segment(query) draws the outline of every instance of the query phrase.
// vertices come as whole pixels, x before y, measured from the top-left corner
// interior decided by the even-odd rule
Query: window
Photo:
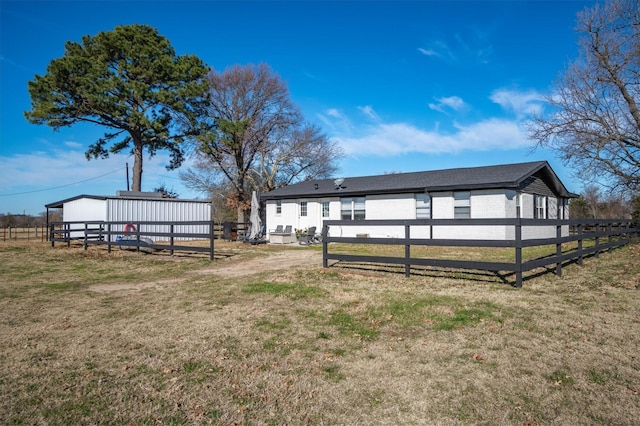
[[[355,199],[354,200],[354,220],[365,220],[365,198],[357,198]]]
[[[326,201],[323,201],[322,204],[322,216],[323,218],[327,218],[330,217],[329,211],[330,213],[329,205],[330,207],[330,202]]]
[[[341,199],[341,220],[351,220],[352,218],[352,213],[351,209],[352,205],[352,200],[349,198],[344,198],[346,199]]]
[[[282,213],[282,200],[276,200],[276,214],[279,215]]]
[[[416,219],[431,219],[431,207],[430,203],[431,197],[427,194],[415,194],[416,202]]]
[[[361,198],[345,198],[341,199],[341,220],[363,220],[366,218],[365,203],[365,198],[363,197]]]
[[[300,216],[302,217],[306,217],[307,215],[307,203],[306,201],[302,201],[301,203],[300,201]]]
[[[463,192],[454,192],[454,218],[458,219],[471,218],[471,211],[470,192],[467,191]]]
[[[547,209],[546,208],[546,197],[544,196],[538,195],[534,195],[534,218],[537,219],[545,219],[547,218],[546,213]]]
[[[516,193],[515,197],[516,211],[516,218],[521,218],[521,195],[520,193]]]
[[[559,218],[562,219],[567,219],[568,217],[567,212],[568,200],[564,198],[560,199],[560,211]]]

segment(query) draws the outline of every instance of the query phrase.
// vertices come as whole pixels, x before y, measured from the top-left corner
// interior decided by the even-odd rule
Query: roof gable
[[[546,161],[533,162],[479,167],[462,168],[369,176],[345,178],[339,188],[333,179],[311,180],[279,188],[262,195],[262,200],[293,198],[312,198],[332,196],[358,196],[370,194],[386,194],[428,191],[432,192],[456,190],[465,190],[505,188],[518,189],[525,180],[535,174],[541,176],[549,187],[560,197],[572,197]]]

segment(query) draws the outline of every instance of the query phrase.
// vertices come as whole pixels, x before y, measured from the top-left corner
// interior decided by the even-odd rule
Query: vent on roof
[[[115,193],[117,197],[128,198],[133,198],[137,199],[142,198],[148,198],[152,199],[163,198],[161,193],[157,192],[151,192],[129,191],[125,191],[119,190]]]

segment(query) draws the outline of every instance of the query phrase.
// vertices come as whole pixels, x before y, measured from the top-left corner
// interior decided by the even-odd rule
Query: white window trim
[[[534,219],[548,219],[547,213],[548,215],[547,208],[547,197],[542,195],[534,194]]]
[[[345,197],[340,199],[340,214],[341,220],[362,220],[366,219],[366,197],[361,197],[349,198]],[[362,210],[364,214],[364,219],[355,219],[356,211],[361,211],[356,209],[356,204],[358,200],[362,200],[363,209]],[[348,211],[342,207],[346,205],[346,202],[348,199],[350,207],[349,209],[350,213],[350,217],[351,218],[347,219],[343,217],[343,213]]]
[[[330,201],[321,201],[321,217],[324,218],[330,218]],[[326,207],[326,216],[325,213],[325,205]]]

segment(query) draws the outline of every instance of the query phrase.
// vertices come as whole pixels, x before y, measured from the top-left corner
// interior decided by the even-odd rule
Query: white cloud
[[[489,63],[493,53],[493,47],[490,37],[490,33],[471,29],[461,33],[455,33],[450,36],[448,40],[433,40],[428,42],[426,46],[417,48],[418,51],[425,56],[438,58],[451,63],[463,63],[468,62],[474,64],[480,63],[485,64]]]
[[[425,56],[442,58],[446,60],[456,61],[457,58],[453,50],[450,48],[448,44],[442,41],[433,41],[428,48],[418,48],[417,50]]]
[[[464,151],[506,150],[525,147],[530,145],[525,132],[516,121],[494,118],[469,125],[456,124],[454,133],[445,133],[438,130],[425,130],[406,123],[399,123],[381,124],[367,128],[363,135],[358,137],[346,136],[339,136],[333,137],[342,147],[347,155],[373,155],[380,156],[397,155],[409,153],[458,153]]]
[[[2,184],[0,195],[4,196],[9,194],[34,191],[39,193],[38,197],[47,198],[47,190],[51,188],[68,187],[77,194],[84,193],[90,193],[94,195],[114,195],[116,190],[126,189],[126,166],[128,162],[130,180],[132,175],[133,159],[130,155],[112,154],[106,159],[87,160],[83,151],[75,150],[55,150],[50,152],[39,151],[26,154],[20,154],[9,156],[0,156],[3,168],[0,174],[0,180]],[[144,156],[144,170],[142,178],[143,190],[149,191],[165,182],[166,186],[170,188],[179,184],[177,171],[167,171],[165,165],[169,163],[169,156],[165,154],[159,154],[151,158]],[[97,188],[104,188],[94,192]]]
[[[432,49],[418,48],[418,51],[427,56],[440,56],[440,54],[434,50]]]
[[[452,97],[434,98],[438,103],[430,103],[429,106],[430,109],[441,112],[445,112],[447,108],[455,111],[459,111],[463,109],[467,106],[463,99],[457,96],[450,96]]]
[[[498,89],[493,91],[490,97],[491,100],[502,107],[506,111],[513,113],[519,118],[532,115],[541,112],[543,105],[543,99],[542,95],[535,91],[530,91],[522,92],[506,89]]]
[[[351,134],[352,125],[350,119],[344,114],[340,110],[333,108],[325,110],[324,114],[317,114],[317,118],[324,123],[325,127],[330,130],[331,133],[338,134]]]
[[[359,110],[363,113],[371,120],[376,122],[380,120],[379,116],[377,114],[374,109],[369,105],[367,105],[362,107],[358,107]]]
[[[84,145],[78,142],[71,141],[67,141],[63,143],[65,144],[64,145],[72,149],[79,149],[83,147]]]
[[[337,109],[333,108],[327,110],[326,113],[328,116],[336,118],[343,118],[343,114]]]

